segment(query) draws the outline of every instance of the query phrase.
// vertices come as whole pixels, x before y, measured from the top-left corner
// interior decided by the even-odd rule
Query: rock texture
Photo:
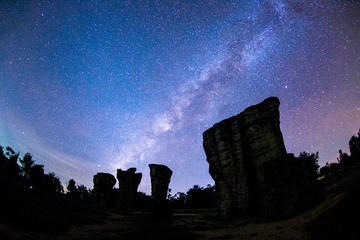
[[[114,176],[108,173],[98,173],[93,177],[94,189],[95,204],[102,206],[106,206],[108,202],[111,192],[116,182],[116,180]]]
[[[284,205],[276,206],[276,199],[282,194],[284,200],[290,198],[294,201],[297,201],[290,191],[281,192],[280,189],[291,189],[296,183],[295,179],[291,184],[288,179],[282,182],[278,173],[281,169],[291,174],[293,169],[304,167],[299,161],[290,162],[296,158],[288,157],[280,128],[279,101],[276,97],[272,97],[265,100],[261,103],[250,107],[246,109],[240,114],[222,121],[216,124],[211,128],[204,132],[203,137],[203,144],[209,166],[209,171],[215,182],[220,212],[225,219],[240,215],[257,213],[264,216],[271,217],[271,215],[275,215],[264,209],[274,208],[276,212],[281,212],[292,211]],[[305,175],[298,174],[297,177],[306,177],[304,171],[298,170]],[[305,194],[299,191],[298,195]],[[274,183],[279,185],[274,188]],[[317,179],[311,179],[311,183]],[[279,165],[284,167],[279,169]]]
[[[172,172],[167,166],[163,165],[153,164],[149,164],[151,180],[151,197],[158,203],[160,203],[166,200],[169,185],[172,173]]]
[[[130,168],[126,171],[124,171],[120,169],[117,170],[117,177],[119,184],[119,198],[117,202],[117,208],[119,212],[124,213],[131,213],[137,192],[137,189],[141,181],[142,175],[142,173],[134,173],[136,172],[136,168]]]

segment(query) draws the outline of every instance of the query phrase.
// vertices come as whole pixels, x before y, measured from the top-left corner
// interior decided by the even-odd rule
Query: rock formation
[[[95,199],[95,204],[102,206],[106,206],[108,202],[111,192],[116,182],[116,180],[114,176],[108,173],[97,173],[93,178],[94,187]]]
[[[124,213],[131,213],[137,192],[137,189],[141,181],[142,175],[142,173],[134,173],[136,172],[136,168],[130,168],[126,171],[124,171],[120,169],[117,170],[117,177],[119,184],[119,198],[117,202],[117,208],[119,212]]]
[[[268,217],[277,216],[265,210],[274,207],[276,212],[281,212],[292,211],[283,209],[285,205],[277,207],[267,199],[277,199],[279,193],[283,194],[283,199],[292,198],[292,201],[299,201],[289,192],[281,192],[280,189],[290,189],[295,184],[296,180],[289,184],[289,179],[280,182],[278,171],[281,169],[289,173],[294,172],[302,164],[293,157],[288,157],[280,128],[279,113],[279,108],[280,102],[276,97],[271,97],[258,104],[245,109],[242,113],[222,121],[216,124],[211,128],[204,132],[203,137],[203,144],[209,166],[209,171],[215,182],[220,212],[225,219],[244,214],[257,214]],[[304,177],[300,173],[306,174],[300,170],[297,177]],[[286,164],[281,168],[277,168],[273,166],[275,166]],[[273,189],[272,183],[279,185]],[[306,192],[298,193],[303,196]],[[310,179],[311,183],[317,179]]]
[[[166,200],[167,194],[172,172],[167,166],[163,165],[153,164],[149,164],[151,180],[151,188],[152,208],[152,212],[155,219],[162,221],[167,221],[171,214],[168,202]]]
[[[151,190],[152,188],[151,195],[152,199],[153,199],[158,203],[160,203],[166,200],[169,185],[172,173],[172,172],[167,166],[163,165],[153,164],[149,164],[151,180]]]

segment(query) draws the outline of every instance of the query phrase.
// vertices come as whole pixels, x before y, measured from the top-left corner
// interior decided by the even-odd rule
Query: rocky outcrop
[[[119,184],[119,197],[117,203],[117,208],[119,212],[124,213],[131,213],[137,192],[137,189],[141,181],[142,175],[142,173],[134,173],[136,172],[136,168],[130,168],[126,171],[124,171],[120,169],[117,170],[117,177]]]
[[[234,216],[257,213],[264,216],[277,215],[264,210],[277,207],[266,199],[278,199],[281,188],[288,189],[297,184],[294,182],[291,183],[287,180],[281,183],[278,171],[282,168],[290,173],[292,169],[304,168],[303,163],[296,161],[291,161],[287,154],[280,128],[279,101],[276,97],[271,97],[258,104],[245,109],[242,113],[222,121],[216,124],[211,128],[204,132],[203,137],[203,144],[209,166],[209,171],[215,182],[220,212],[224,219],[228,219]],[[294,198],[291,192],[281,192],[283,199]],[[273,211],[280,212],[285,212],[289,210],[283,210],[287,207],[284,204]],[[305,192],[299,191],[298,195],[304,196]],[[277,187],[273,187],[276,181]],[[278,165],[284,166],[280,169]],[[311,179],[312,184],[315,179]],[[305,177],[298,174],[299,177]]]
[[[153,164],[149,164],[151,180],[151,197],[158,203],[160,203],[166,200],[169,185],[172,173],[172,172],[167,166],[163,165]]]
[[[98,173],[93,177],[94,189],[94,198],[95,204],[102,206],[106,206],[108,202],[111,192],[116,182],[116,180],[114,176],[108,173]]]

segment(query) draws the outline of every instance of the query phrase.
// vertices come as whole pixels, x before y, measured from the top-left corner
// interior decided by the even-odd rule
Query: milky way
[[[39,1],[2,1],[0,6],[0,145],[24,152],[31,152],[37,164],[44,164],[46,172],[55,172],[65,185],[71,177],[78,183],[92,187],[92,176],[98,172],[116,173],[117,168],[135,167],[144,175],[139,190],[150,193],[149,163],[156,163],[168,165],[174,172],[170,186],[174,192],[187,190],[195,184],[202,186],[212,183],[202,145],[202,133],[217,122],[239,113],[249,106],[260,102],[271,95],[280,98],[281,127],[288,152],[298,155],[301,151],[320,152],[320,165],[336,160],[339,148],[348,153],[348,140],[360,129],[360,4],[355,1],[272,1],[177,1],[142,1],[138,3],[110,1],[45,2]]]

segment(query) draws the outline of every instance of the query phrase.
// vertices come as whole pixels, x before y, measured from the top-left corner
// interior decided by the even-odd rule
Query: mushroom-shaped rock
[[[166,200],[168,189],[168,188],[172,174],[172,170],[170,170],[167,166],[163,165],[155,164],[149,164],[151,180],[151,185],[152,189],[151,194],[152,198],[157,202],[160,203]]]
[[[114,176],[108,173],[97,173],[93,178],[94,187],[95,199],[95,203],[101,206],[106,206],[108,202],[111,192],[116,182],[116,180]]]
[[[117,177],[119,184],[119,198],[117,202],[117,208],[119,212],[124,213],[131,213],[135,199],[137,191],[137,189],[141,181],[142,175],[142,173],[134,173],[136,172],[136,168],[129,168],[128,170],[124,171],[120,169],[117,170]]]

